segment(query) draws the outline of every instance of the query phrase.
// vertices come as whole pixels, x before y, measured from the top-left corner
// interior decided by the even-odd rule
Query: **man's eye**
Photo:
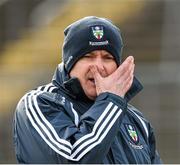
[[[82,57],[86,58],[91,58],[91,56],[89,55],[86,55]]]
[[[106,56],[105,59],[110,60],[114,60],[114,57],[112,56]]]

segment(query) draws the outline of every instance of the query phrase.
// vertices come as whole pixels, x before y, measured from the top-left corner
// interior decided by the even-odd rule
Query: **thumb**
[[[91,66],[90,67],[90,71],[92,72],[95,82],[96,83],[102,80],[102,77],[99,72],[97,66],[93,65]]]

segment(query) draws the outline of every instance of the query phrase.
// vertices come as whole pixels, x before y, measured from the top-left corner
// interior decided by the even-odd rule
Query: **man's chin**
[[[95,92],[90,92],[86,94],[87,97],[92,100],[95,100],[97,96],[97,93]]]

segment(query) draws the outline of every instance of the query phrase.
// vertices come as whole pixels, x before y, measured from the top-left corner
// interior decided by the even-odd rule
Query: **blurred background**
[[[80,18],[85,16],[92,15],[106,17],[110,19],[121,29],[125,45],[123,53],[123,58],[129,55],[135,56],[136,70],[136,75],[144,85],[144,90],[130,102],[141,110],[148,120],[150,120],[155,130],[158,150],[164,163],[180,163],[180,68],[180,0],[89,0],[0,0],[0,163],[16,163],[12,138],[12,134],[13,116],[16,105],[19,100],[27,91],[36,87],[50,82],[55,69],[57,65],[61,60],[62,45],[63,41],[63,31],[66,26]]]

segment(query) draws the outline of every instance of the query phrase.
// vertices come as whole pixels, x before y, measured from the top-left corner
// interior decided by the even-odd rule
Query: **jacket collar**
[[[53,84],[58,87],[63,89],[68,95],[79,100],[90,102],[92,102],[85,94],[78,79],[76,78],[70,78],[64,67],[64,64],[62,63],[60,63],[57,68],[54,74],[52,81]],[[127,93],[126,92],[125,98],[127,102],[128,102],[143,89],[143,87],[139,80],[135,77],[134,77],[132,86],[131,87]]]

